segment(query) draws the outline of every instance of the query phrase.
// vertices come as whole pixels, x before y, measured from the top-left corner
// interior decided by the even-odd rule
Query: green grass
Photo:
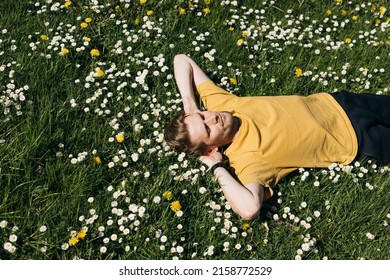
[[[307,94],[345,89],[353,91],[389,94],[389,70],[385,62],[389,60],[388,10],[381,16],[380,9],[386,1],[363,2],[311,1],[239,1],[237,6],[216,1],[193,3],[195,7],[191,11],[187,1],[148,1],[143,5],[136,1],[99,1],[99,13],[93,10],[90,1],[76,1],[69,7],[52,11],[46,1],[15,1],[5,0],[0,11],[0,96],[0,259],[205,259],[294,259],[298,254],[303,259],[388,259],[390,254],[390,221],[389,168],[375,166],[371,163],[351,164],[349,173],[342,168],[298,171],[285,178],[275,189],[275,196],[264,204],[260,218],[252,221],[241,220],[228,206],[214,179],[202,170],[199,162],[178,156],[166,149],[160,137],[164,126],[181,104],[173,78],[172,60],[176,53],[185,53],[192,56],[216,82],[228,81],[223,86],[239,95],[264,95]],[[25,100],[12,99],[6,84],[14,85],[14,90],[28,86],[24,91]],[[80,238],[74,246],[67,245],[73,235],[83,228],[87,229],[85,238]],[[105,72],[105,77],[95,77],[86,88],[86,80],[98,67]],[[182,205],[182,215],[177,216],[170,208],[170,203],[177,200]],[[284,37],[276,38],[271,36],[275,26],[285,31]],[[114,137],[121,131],[126,139],[119,144]],[[165,191],[171,191],[174,197],[169,201],[162,196]],[[88,17],[92,20],[84,30],[79,25]],[[95,48],[100,51],[100,56],[91,58],[90,51]],[[135,78],[148,69],[143,83]],[[295,76],[296,67],[305,72],[302,77]],[[58,54],[64,46],[70,52],[63,56]],[[84,152],[84,157],[74,164],[72,160]],[[237,86],[228,82],[233,76],[238,82]],[[239,47],[236,43],[241,38],[247,42]],[[14,101],[5,106],[6,95]],[[95,154],[101,158],[100,165],[94,161]],[[352,39],[353,45],[345,44],[346,37]],[[147,10],[153,10],[153,14],[144,19]],[[186,15],[179,14],[179,8],[186,9]],[[90,38],[89,45],[84,45],[84,37]],[[53,40],[56,36],[59,42],[57,50]],[[77,107],[71,107],[71,99],[76,102]],[[138,161],[131,160],[136,152]],[[206,6],[212,11],[205,15]],[[249,30],[249,37],[241,33]],[[46,4],[47,9],[37,13]],[[297,252],[302,247],[308,251]]]

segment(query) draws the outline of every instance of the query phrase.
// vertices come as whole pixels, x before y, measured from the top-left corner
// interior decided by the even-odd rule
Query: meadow
[[[390,169],[370,162],[354,162],[347,166],[334,164],[324,169],[300,169],[285,178],[275,189],[275,195],[264,203],[260,217],[250,221],[242,220],[231,209],[214,178],[201,163],[169,149],[163,139],[164,125],[183,106],[174,80],[172,63],[175,55],[181,53],[191,56],[218,84],[240,96],[306,94],[317,92],[332,92],[344,89],[355,92],[389,95],[390,87],[390,8],[387,1],[305,0],[216,1],[212,0],[173,1],[133,0],[19,0],[2,0],[0,8],[0,259],[190,259],[272,259],[295,260],[390,259]]]

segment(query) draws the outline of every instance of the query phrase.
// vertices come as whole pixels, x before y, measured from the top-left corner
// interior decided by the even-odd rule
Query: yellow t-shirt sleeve
[[[241,159],[239,163],[234,164],[235,172],[238,177],[240,181],[244,186],[250,183],[258,183],[265,188],[264,200],[268,199],[274,194],[272,189],[276,184],[278,180],[277,174],[277,170],[271,164],[259,160],[251,163],[252,159],[246,158],[248,159]],[[251,158],[253,159],[257,155],[252,155]]]
[[[213,81],[210,80],[203,82],[196,86],[199,95],[204,105],[207,110],[212,111],[227,110],[235,104],[234,100],[238,97],[233,94],[216,85]]]

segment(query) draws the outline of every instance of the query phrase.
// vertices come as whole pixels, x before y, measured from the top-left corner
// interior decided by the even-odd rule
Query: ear
[[[209,156],[215,153],[216,152],[218,152],[218,147],[211,146],[208,150],[206,154],[206,156]]]

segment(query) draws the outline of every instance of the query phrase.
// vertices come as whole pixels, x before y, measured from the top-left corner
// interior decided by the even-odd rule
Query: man
[[[368,156],[382,164],[388,164],[390,160],[390,96],[359,95],[343,92],[337,94],[319,93],[307,97],[297,96],[238,97],[216,86],[191,58],[184,55],[176,55],[174,61],[175,78],[182,98],[184,111],[180,112],[165,129],[166,143],[179,152],[184,152],[188,155],[197,157],[212,170],[233,210],[244,219],[253,219],[258,215],[263,201],[273,195],[272,187],[283,177],[300,167],[327,167],[334,162],[348,165],[355,159]],[[224,148],[224,154],[229,158],[229,162],[236,176],[232,176],[222,163],[220,148]],[[195,87],[208,111],[199,110],[195,98]]]

